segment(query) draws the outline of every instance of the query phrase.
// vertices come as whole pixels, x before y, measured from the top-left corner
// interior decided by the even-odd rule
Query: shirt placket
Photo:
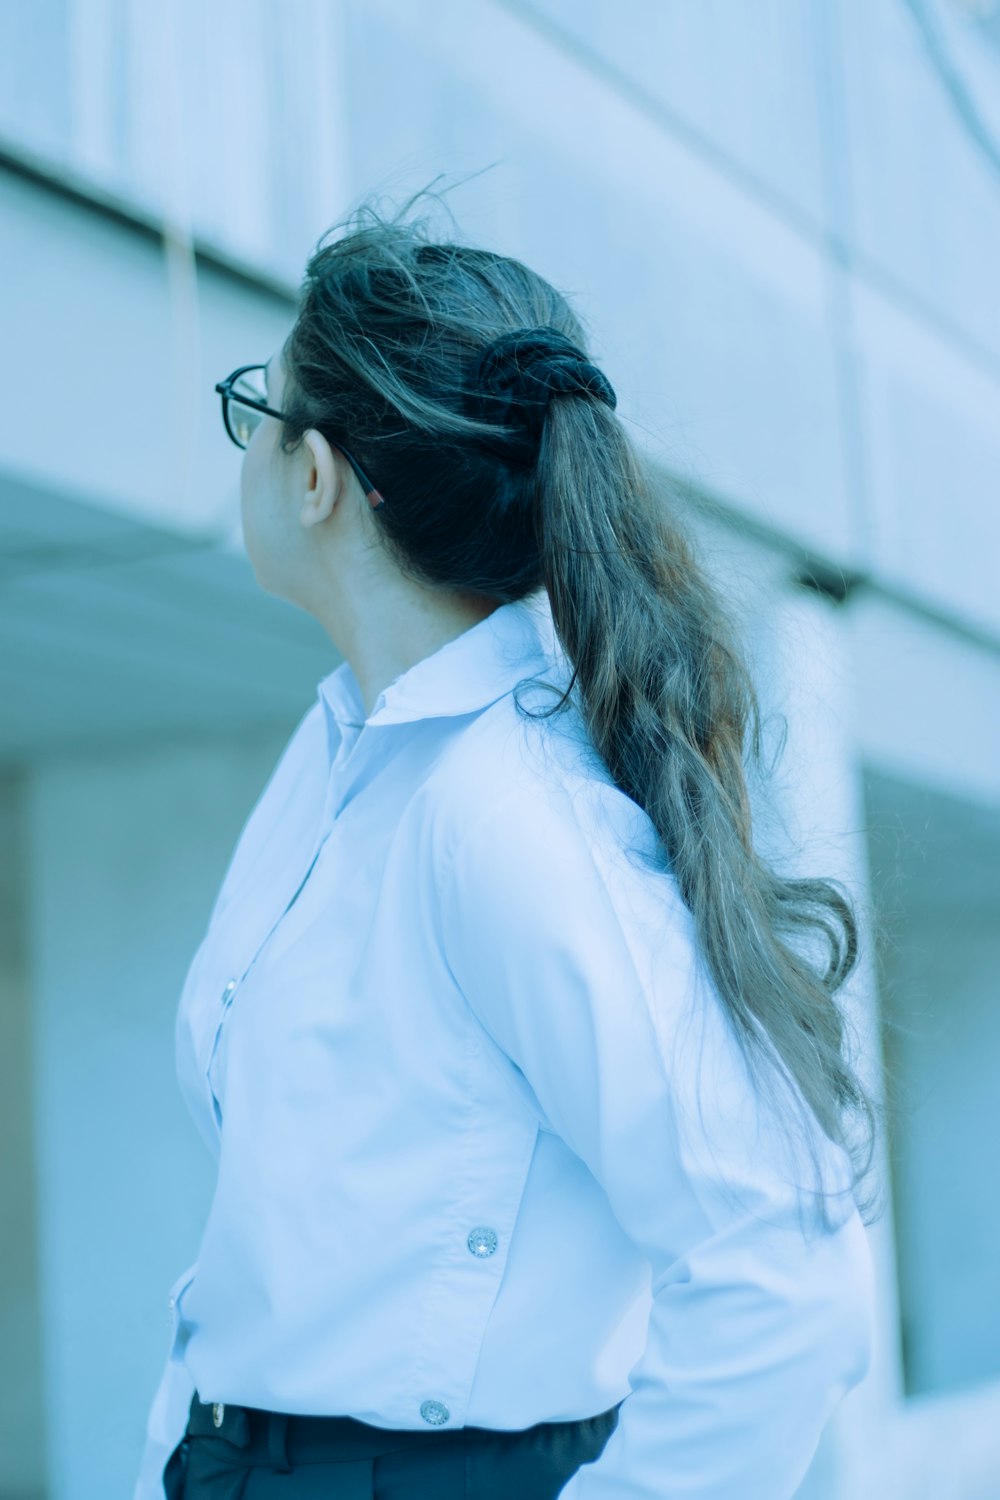
[[[373,751],[368,726],[361,726],[360,731],[350,741],[344,740],[331,768],[318,837],[308,864],[291,895],[284,901],[242,972],[229,978],[219,998],[219,1008],[210,1055],[205,1071],[214,1119],[218,1128],[222,1127],[221,1105],[214,1085],[217,1075],[217,1061],[223,1029],[235,996],[251,972],[270,939],[301,893],[339,817],[353,785],[364,770],[366,761]]]

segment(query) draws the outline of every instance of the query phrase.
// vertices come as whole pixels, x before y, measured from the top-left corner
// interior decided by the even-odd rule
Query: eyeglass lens
[[[267,397],[263,370],[255,369],[244,373],[233,384],[231,395],[227,402],[228,419],[233,432],[241,446],[246,446],[265,414],[232,398],[241,396],[267,404]]]

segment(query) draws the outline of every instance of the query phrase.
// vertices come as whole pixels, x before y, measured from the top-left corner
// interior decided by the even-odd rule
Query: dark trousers
[[[191,1404],[186,1432],[165,1466],[163,1482],[167,1500],[324,1500],[553,1500],[579,1467],[598,1458],[617,1423],[620,1404],[592,1417],[575,1421],[539,1423],[527,1429],[510,1431],[476,1427],[421,1431],[383,1429],[348,1417],[295,1416],[246,1407],[202,1403],[196,1391]]]

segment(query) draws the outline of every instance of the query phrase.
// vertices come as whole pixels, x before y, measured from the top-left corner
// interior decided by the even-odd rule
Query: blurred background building
[[[1000,930],[1000,5],[987,0],[168,0],[3,0],[0,4],[0,549],[0,879],[3,889],[0,965],[0,1347],[0,1498],[98,1500],[129,1495],[168,1338],[166,1290],[195,1255],[212,1188],[211,1165],[174,1086],[175,1003],[233,845],[283,746],[337,655],[316,621],[260,590],[240,543],[239,456],[223,432],[213,383],[238,365],[268,358],[290,328],[304,261],[323,231],[370,191],[400,199],[444,173],[462,236],[524,258],[574,298],[632,431],[682,505],[746,632],[777,747],[784,713],[788,746],[761,798],[761,829],[778,858],[847,880],[873,920],[849,1004],[869,1082],[885,1100],[884,1213],[870,1231],[881,1291],[876,1362],[832,1420],[801,1491],[803,1500],[986,1500],[1000,1495],[1000,1197],[997,1180]]]

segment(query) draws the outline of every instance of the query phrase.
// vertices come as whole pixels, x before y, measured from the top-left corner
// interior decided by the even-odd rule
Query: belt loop
[[[286,1450],[286,1440],[288,1413],[272,1412],[269,1415],[268,1440],[268,1456],[273,1470],[288,1472],[292,1469]]]

